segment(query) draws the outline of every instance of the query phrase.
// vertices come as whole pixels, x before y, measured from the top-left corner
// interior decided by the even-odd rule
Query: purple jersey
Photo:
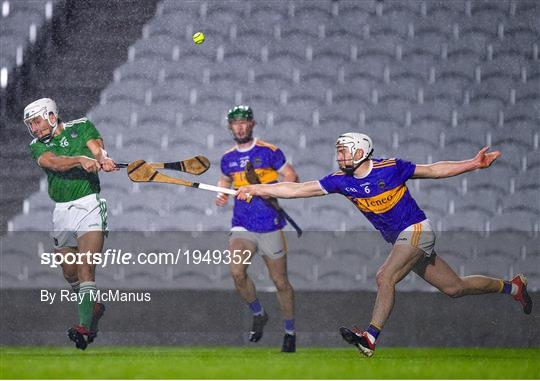
[[[254,139],[252,146],[246,149],[240,150],[236,147],[232,148],[224,154],[221,160],[221,170],[224,175],[230,177],[232,180],[233,189],[237,189],[242,186],[249,185],[244,172],[244,168],[249,160],[251,162],[256,172],[261,183],[274,183],[278,181],[279,175],[279,171],[286,163],[286,159],[282,151],[273,145],[257,139]],[[261,198],[255,197],[248,203],[235,198],[232,221],[232,227],[242,227],[249,231],[262,233],[278,230],[284,227],[286,223],[282,215],[270,206]]]
[[[405,184],[407,180],[413,176],[416,165],[410,162],[397,159],[372,159],[372,169],[365,177],[361,178],[346,175],[340,171],[330,174],[319,181],[322,189],[328,193],[339,193],[351,200],[388,242],[394,243],[401,231],[410,226],[427,218],[410,194]]]

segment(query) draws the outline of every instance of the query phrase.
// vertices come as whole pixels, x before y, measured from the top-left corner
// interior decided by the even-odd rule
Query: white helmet
[[[344,146],[350,149],[351,156],[353,159],[353,167],[345,167],[344,171],[351,174],[373,153],[373,144],[371,138],[365,134],[352,132],[348,132],[350,133],[345,133],[339,136],[336,142],[336,147],[340,146]],[[363,152],[362,157],[356,160],[354,158],[356,153],[360,148]]]
[[[31,122],[35,117],[41,116],[45,120],[47,120],[52,128],[52,132],[40,140],[46,143],[53,137],[58,124],[58,109],[55,101],[49,98],[41,98],[31,103],[25,107],[24,112],[24,121],[31,135],[35,137],[32,131],[31,126]],[[56,118],[55,123],[51,123],[50,114],[54,114],[55,118]]]

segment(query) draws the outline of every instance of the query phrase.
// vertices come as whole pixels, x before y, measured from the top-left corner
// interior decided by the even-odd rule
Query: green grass
[[[352,348],[325,349],[321,348],[300,348],[296,354],[283,354],[274,348],[202,347],[91,347],[84,352],[66,347],[0,347],[0,377],[13,379],[28,378],[54,379],[107,378],[151,378],[155,379],[170,378],[249,378],[253,379],[266,378],[280,379],[284,378],[323,379],[394,378],[540,378],[540,349],[415,348],[379,348],[374,357],[369,359],[362,357]]]

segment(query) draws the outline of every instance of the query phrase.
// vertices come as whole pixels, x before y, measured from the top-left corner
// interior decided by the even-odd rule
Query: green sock
[[[79,324],[83,326],[90,330],[93,314],[95,304],[96,292],[97,291],[95,282],[81,282],[80,285],[79,295],[80,297],[78,308],[79,316]]]

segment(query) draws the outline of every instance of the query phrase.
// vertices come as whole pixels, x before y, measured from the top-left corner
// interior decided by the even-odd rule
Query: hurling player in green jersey
[[[98,131],[88,119],[84,118],[65,123],[59,118],[57,105],[52,99],[42,98],[31,103],[24,109],[24,121],[34,139],[29,145],[34,160],[47,173],[49,197],[55,202],[53,218],[53,232],[55,252],[64,256],[68,253],[92,253],[73,264],[62,263],[64,277],[70,284],[74,293],[78,294],[78,305],[79,323],[68,329],[68,336],[79,349],[84,349],[97,335],[97,324],[105,309],[103,303],[96,303],[95,265],[90,262],[93,254],[102,252],[104,241],[107,231],[107,214],[106,201],[99,196],[100,188],[98,173],[101,169],[107,172],[118,170],[117,166],[104,149],[103,141]]]

